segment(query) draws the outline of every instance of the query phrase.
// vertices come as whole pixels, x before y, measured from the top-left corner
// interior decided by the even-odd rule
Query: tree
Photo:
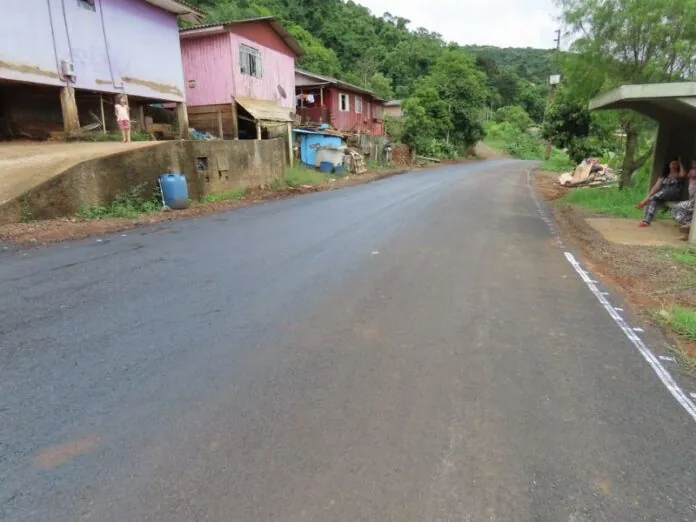
[[[478,115],[486,100],[485,75],[476,68],[474,59],[459,48],[453,46],[447,48],[433,66],[430,74],[418,81],[412,97],[404,102],[404,140],[419,151],[432,150],[435,146],[440,151],[451,153],[452,148],[462,148],[473,144],[483,136],[483,130],[478,120]]]
[[[563,12],[562,16],[571,33],[577,37],[572,46],[573,54],[567,61],[565,82],[569,83],[568,74],[573,76],[573,87],[586,100],[602,91],[617,87],[623,84],[673,81],[693,78],[696,52],[696,11],[693,0],[557,0]],[[650,149],[640,156],[639,146],[641,131],[650,127],[643,117],[623,111],[619,119],[619,125],[625,136],[625,144],[620,187],[629,183],[632,175],[650,156]]]
[[[495,113],[494,117],[495,123],[500,123],[507,122],[511,124],[520,131],[525,132],[532,124],[532,120],[525,110],[520,106],[516,105],[514,106],[507,106],[499,108]]]
[[[378,72],[373,75],[368,84],[368,88],[374,92],[379,97],[385,100],[391,100],[394,96],[394,92],[392,86],[392,80],[380,72]]]
[[[315,73],[336,76],[340,73],[340,63],[334,51],[325,47],[322,43],[301,26],[294,24],[288,25],[288,31],[298,42],[302,47],[305,53],[297,63],[298,67]]]

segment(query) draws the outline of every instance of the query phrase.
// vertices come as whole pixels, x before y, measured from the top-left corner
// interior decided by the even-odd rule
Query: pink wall
[[[232,102],[233,90],[231,45],[228,33],[181,40],[181,46],[187,104],[191,106],[224,104]],[[195,81],[195,88],[190,87],[190,81]]]
[[[250,22],[250,23],[232,25],[231,31],[238,36],[251,40],[263,46],[274,50],[284,54],[292,58],[296,57],[292,50],[272,27],[269,23]]]
[[[295,85],[294,58],[236,34],[228,32],[224,34],[185,38],[181,40],[183,65],[186,87],[187,104],[191,106],[210,105],[228,103],[236,96],[275,101],[283,107],[295,108]],[[261,55],[263,72],[261,79],[240,73],[239,50],[240,43],[258,49]],[[189,87],[189,80],[195,80],[195,88]],[[282,97],[278,86],[282,87],[287,97]]]
[[[294,58],[287,55],[261,45],[253,41],[235,34],[230,34],[232,49],[234,96],[250,97],[251,98],[276,101],[280,106],[295,109],[295,63]],[[240,43],[260,50],[263,64],[263,78],[258,78],[241,74],[239,60],[239,47]],[[277,86],[281,86],[286,95],[283,99]]]

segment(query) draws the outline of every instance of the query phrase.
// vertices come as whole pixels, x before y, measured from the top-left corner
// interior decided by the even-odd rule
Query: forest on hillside
[[[348,0],[188,0],[208,12],[208,22],[230,20],[272,15],[281,20],[307,53],[298,62],[298,67],[314,72],[329,75],[372,90],[383,99],[402,99],[409,116],[404,127],[392,130],[401,138],[427,153],[435,155],[455,155],[459,149],[479,139],[484,134],[479,118],[484,108],[495,110],[502,107],[520,106],[532,121],[540,122],[543,116],[547,91],[546,83],[550,69],[551,51],[535,49],[505,49],[481,46],[463,47],[444,40],[442,36],[395,14],[387,13],[376,15],[364,6]]]

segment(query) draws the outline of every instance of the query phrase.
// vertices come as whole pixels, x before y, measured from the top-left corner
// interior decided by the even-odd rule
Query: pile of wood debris
[[[610,186],[616,183],[617,177],[614,171],[607,165],[601,164],[598,159],[592,158],[588,158],[575,167],[574,171],[561,174],[558,179],[559,184],[566,187],[576,187],[580,186],[591,187],[601,187]]]

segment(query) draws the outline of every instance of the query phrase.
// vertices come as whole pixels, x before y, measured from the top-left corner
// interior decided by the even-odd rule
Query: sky
[[[550,48],[554,46],[555,30],[559,28],[557,19],[558,11],[551,0],[354,0],[369,8],[375,15],[380,16],[385,12],[411,20],[410,29],[421,27],[442,34],[446,41],[451,41],[464,45],[468,44],[491,45],[502,47],[523,47]]]

